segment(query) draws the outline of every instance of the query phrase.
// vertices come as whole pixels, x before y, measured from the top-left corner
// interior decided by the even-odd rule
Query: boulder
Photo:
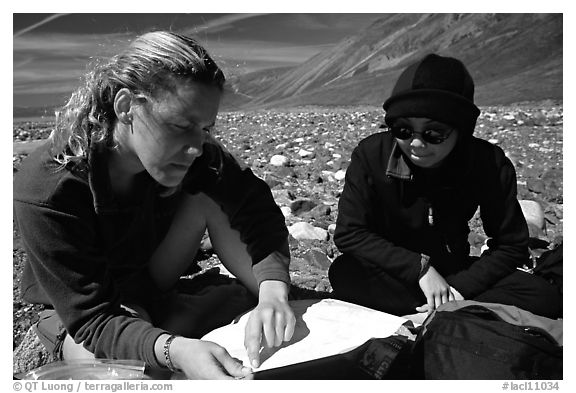
[[[274,189],[272,190],[271,190],[273,198],[278,206],[289,206],[295,198],[295,197],[289,190],[283,189]]]
[[[527,189],[535,193],[542,194],[545,190],[545,184],[541,179],[537,178],[529,178],[526,183]]]
[[[309,264],[317,267],[323,270],[328,270],[328,269],[332,262],[324,252],[315,249],[311,249],[306,252],[303,257]]]
[[[539,238],[546,236],[546,223],[545,219],[544,212],[541,206],[538,202],[531,200],[520,200],[519,203],[526,220],[530,233],[530,237]]]
[[[321,205],[316,206],[308,212],[308,215],[315,219],[324,219],[331,214],[331,207],[327,205],[323,204],[319,204]]]
[[[292,215],[292,211],[290,207],[286,206],[283,206],[280,208],[285,218],[287,218],[291,216]]]
[[[283,167],[278,167],[274,170],[274,174],[280,178],[298,178],[298,175],[296,171],[292,167],[282,166]]]
[[[339,181],[345,180],[346,170],[339,170],[335,173],[334,178]]]
[[[294,215],[300,215],[302,214],[310,211],[318,205],[318,203],[310,199],[298,199],[291,202],[290,205],[291,210]]]
[[[300,240],[328,240],[328,234],[327,230],[321,228],[315,227],[309,223],[303,222],[298,222],[288,227],[289,232],[295,239]]]
[[[273,155],[270,160],[270,164],[274,166],[280,167],[288,165],[289,161],[289,160],[286,156],[280,155]]]

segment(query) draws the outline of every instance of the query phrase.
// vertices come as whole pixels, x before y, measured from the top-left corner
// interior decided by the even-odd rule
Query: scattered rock
[[[470,232],[468,239],[469,244],[473,247],[477,247],[478,248],[482,246],[485,242],[486,240],[486,236],[479,234],[475,232]]]
[[[333,235],[335,231],[336,228],[336,224],[330,224],[327,229],[330,234]]]
[[[273,155],[270,160],[270,164],[274,166],[280,167],[288,165],[289,161],[290,160],[286,157],[282,155]]]
[[[298,222],[288,227],[289,232],[295,239],[300,240],[328,240],[328,232],[324,229],[316,227],[308,223],[304,222]]]
[[[269,178],[265,180],[268,186],[272,189],[273,189],[283,184],[282,183],[282,182],[277,179]]]
[[[27,372],[34,369],[56,360],[52,354],[46,349],[39,339],[32,326],[26,333],[18,347],[13,352],[13,374],[15,375]]]
[[[309,211],[307,215],[308,215],[312,218],[319,220],[325,219],[328,216],[330,216],[332,210],[330,206],[322,204],[315,207]]]
[[[274,189],[276,190],[271,190],[272,192],[273,197],[275,201],[278,206],[289,206],[295,198],[294,194],[289,191],[290,190],[282,189]]]
[[[310,199],[298,199],[290,203],[290,207],[293,214],[298,216],[303,214],[304,213],[308,212],[317,206],[317,202],[314,201]]]
[[[298,175],[294,168],[283,166],[282,167],[278,167],[275,171],[275,175],[280,178],[286,179],[291,178],[298,178]]]
[[[520,205],[528,226],[530,234],[530,237],[539,238],[546,236],[546,223],[545,219],[544,212],[541,206],[538,202],[530,200],[519,200]]]
[[[544,192],[545,190],[545,186],[544,182],[540,179],[536,178],[537,179],[528,179],[526,183],[527,189],[535,193],[540,194]]]
[[[339,181],[345,180],[346,170],[339,170],[334,174],[334,178]]]
[[[324,252],[315,249],[311,249],[304,254],[303,257],[308,263],[321,269],[327,270],[332,262]]]
[[[205,252],[211,252],[213,251],[213,247],[208,233],[206,232],[201,241],[200,248],[199,246],[200,250],[201,250]]]

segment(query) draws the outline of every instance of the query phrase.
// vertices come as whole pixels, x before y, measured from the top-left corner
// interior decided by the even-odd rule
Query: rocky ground
[[[217,137],[241,160],[269,184],[278,205],[282,208],[291,234],[290,241],[292,256],[291,275],[296,297],[318,296],[325,297],[330,295],[331,288],[327,278],[327,270],[331,262],[339,253],[331,240],[338,212],[338,200],[344,185],[344,176],[352,150],[361,139],[371,134],[382,131],[383,111],[375,108],[305,108],[292,110],[221,113],[217,122]],[[500,146],[511,159],[517,170],[519,199],[536,201],[543,207],[546,229],[539,237],[546,241],[545,247],[551,248],[563,241],[563,103],[547,101],[502,107],[483,107],[475,135]],[[14,349],[18,346],[29,327],[37,318],[38,307],[22,302],[18,288],[19,279],[26,256],[21,246],[17,229],[14,225],[13,258],[13,283]],[[47,138],[53,124],[32,122],[15,123],[13,135],[15,146],[13,165],[15,175],[26,152],[22,144],[31,140]],[[478,255],[485,239],[479,219],[475,218],[471,223],[470,243],[474,254]],[[207,243],[202,252],[201,268],[219,266]]]

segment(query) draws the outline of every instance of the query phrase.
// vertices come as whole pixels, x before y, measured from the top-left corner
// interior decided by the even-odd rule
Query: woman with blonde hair
[[[209,331],[231,321],[234,317],[256,305],[246,330],[245,344],[253,366],[258,366],[260,345],[278,346],[292,337],[295,320],[288,303],[289,277],[289,252],[284,218],[265,183],[240,165],[212,135],[226,78],[202,46],[190,38],[175,33],[158,31],[139,36],[123,51],[87,74],[84,85],[73,93],[68,103],[57,113],[56,126],[48,142],[25,160],[14,183],[14,212],[28,258],[21,284],[22,297],[29,302],[47,305],[36,328],[41,336],[51,327],[61,327],[51,342],[56,356],[67,360],[85,358],[142,359],[151,370],[166,369],[183,372],[188,378],[250,378],[250,369],[231,357],[222,347],[198,339]],[[179,278],[189,270],[206,229],[221,261],[238,280],[200,279],[187,286]]]

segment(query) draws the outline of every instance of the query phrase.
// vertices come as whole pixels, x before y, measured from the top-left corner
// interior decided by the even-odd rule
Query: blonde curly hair
[[[71,96],[69,100],[56,114],[56,125],[50,136],[53,158],[63,166],[70,161],[87,158],[92,143],[104,142],[107,146],[112,147],[116,144],[113,133],[117,119],[114,109],[114,97],[121,88],[127,88],[134,93],[154,98],[165,92],[173,89],[178,85],[188,81],[199,82],[215,86],[223,90],[225,81],[225,76],[203,47],[194,39],[176,33],[164,31],[156,31],[144,34],[137,38],[121,53],[100,64],[94,64],[92,70],[85,75],[83,84]]]

